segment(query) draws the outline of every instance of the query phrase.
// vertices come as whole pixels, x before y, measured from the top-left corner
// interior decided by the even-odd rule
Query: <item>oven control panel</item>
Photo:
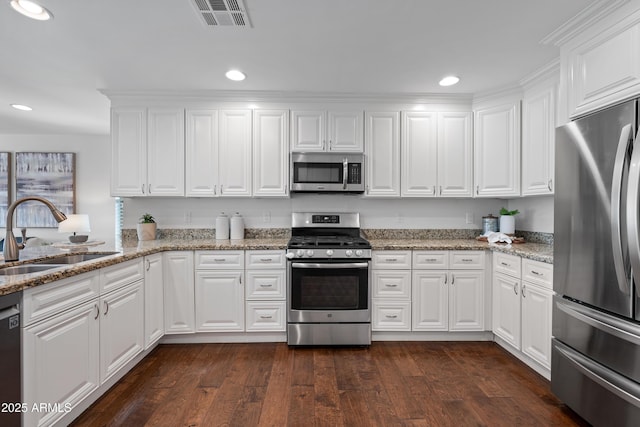
[[[327,215],[321,215],[315,214],[317,215],[312,215],[312,223],[315,224],[339,224],[340,222],[340,216],[335,214]]]
[[[288,249],[286,255],[287,259],[299,259],[303,258],[320,259],[329,259],[333,258],[338,259],[347,259],[351,258],[358,259],[371,259],[371,249]]]

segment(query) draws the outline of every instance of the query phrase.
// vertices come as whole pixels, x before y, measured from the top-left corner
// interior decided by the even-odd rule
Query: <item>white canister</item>
[[[229,239],[230,225],[229,221],[229,217],[222,212],[216,219],[215,232],[215,238],[218,240],[225,240]]]
[[[231,218],[231,227],[230,239],[235,240],[244,239],[244,222],[242,217],[237,211]]]
[[[500,229],[500,233],[505,233],[503,234],[511,235],[515,234],[515,216],[513,215],[501,215],[500,218],[500,223],[499,227]]]

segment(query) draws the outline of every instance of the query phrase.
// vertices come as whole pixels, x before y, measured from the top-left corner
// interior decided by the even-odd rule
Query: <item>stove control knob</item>
[[[363,251],[361,250],[356,250],[355,254],[356,254],[357,257],[361,257],[363,255]]]
[[[300,249],[296,251],[296,256],[299,257],[303,257],[305,253],[304,250]]]
[[[353,255],[353,251],[349,249],[345,251],[345,254],[347,257],[351,257]]]
[[[331,249],[329,249],[326,251],[326,255],[328,256],[332,256],[334,253],[335,252]]]
[[[306,254],[308,257],[312,257],[314,255],[314,251],[312,250],[308,250],[307,249]]]
[[[296,256],[295,253],[291,252],[287,252],[286,254],[286,258],[288,259],[292,259]]]

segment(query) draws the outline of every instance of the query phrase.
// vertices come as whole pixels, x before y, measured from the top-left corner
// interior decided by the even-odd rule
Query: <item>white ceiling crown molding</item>
[[[596,22],[601,20],[630,1],[631,0],[596,0],[579,13],[552,32],[540,41],[541,44],[549,44],[557,46],[562,46]]]
[[[557,58],[552,61],[528,75],[523,78],[520,82],[520,84],[523,88],[527,88],[540,82],[551,78],[556,77],[559,79],[560,73],[560,60],[561,59]]]
[[[507,86],[477,93],[473,98],[473,104],[474,110],[478,104],[492,104],[497,101],[502,102],[511,98],[522,98],[523,90],[519,83],[513,83]]]
[[[325,92],[287,91],[254,91],[220,90],[163,91],[124,91],[104,89],[99,89],[100,92],[112,101],[116,100],[120,102],[129,100],[176,101],[208,101],[213,100],[223,102],[348,102],[375,103],[384,103],[399,102],[429,104],[433,103],[468,104],[473,100],[473,94],[437,93],[359,93]]]

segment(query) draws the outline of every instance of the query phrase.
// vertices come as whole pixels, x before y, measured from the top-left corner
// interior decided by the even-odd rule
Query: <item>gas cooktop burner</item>
[[[290,248],[339,248],[343,249],[348,248],[370,248],[369,242],[365,239],[361,237],[337,236],[293,236],[290,240],[288,246]]]

